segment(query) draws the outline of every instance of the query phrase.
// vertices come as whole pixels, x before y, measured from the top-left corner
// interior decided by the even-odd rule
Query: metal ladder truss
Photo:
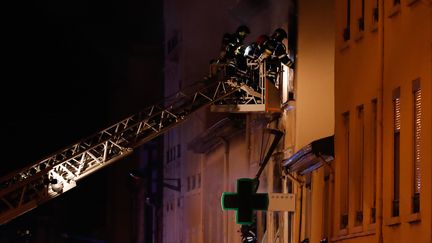
[[[75,187],[77,181],[110,164],[132,153],[133,149],[149,141],[175,126],[186,120],[189,115],[202,108],[210,105],[220,100],[227,99],[234,94],[242,93],[251,95],[240,90],[251,90],[244,84],[240,84],[227,80],[222,81],[200,82],[181,91],[172,96],[165,99],[160,104],[151,106],[138,113],[126,118],[115,124],[95,134],[57,152],[25,168],[0,178],[0,226],[17,217],[35,208],[39,205]]]

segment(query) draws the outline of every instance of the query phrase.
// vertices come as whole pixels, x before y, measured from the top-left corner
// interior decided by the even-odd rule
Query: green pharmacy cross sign
[[[237,180],[237,193],[227,192],[223,193],[221,198],[222,210],[236,210],[236,224],[247,225],[253,223],[253,210],[267,210],[269,203],[269,198],[267,193],[256,193],[257,185],[258,180],[247,178],[241,178]]]

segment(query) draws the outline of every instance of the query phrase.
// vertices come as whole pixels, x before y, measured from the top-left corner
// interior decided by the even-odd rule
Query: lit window
[[[392,212],[392,216],[399,216],[399,209],[400,187],[399,189],[400,181],[400,136],[401,122],[400,99],[400,87],[394,91],[393,98],[393,125],[394,129],[393,136],[393,193]]]
[[[422,116],[421,105],[421,100],[422,96],[420,86],[420,81],[416,80],[413,84],[413,97],[414,111],[413,115],[414,123],[413,121],[414,127],[414,138],[413,143],[414,149],[413,147],[414,155],[413,171],[414,173],[413,178],[414,178],[413,182],[414,186],[413,191],[414,192],[413,197],[413,204],[412,209],[414,214],[420,211],[420,201],[421,179],[421,128],[422,130],[421,121]]]

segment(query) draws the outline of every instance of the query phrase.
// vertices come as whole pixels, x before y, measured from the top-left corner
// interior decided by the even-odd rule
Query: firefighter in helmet
[[[252,226],[254,225],[242,225],[240,229],[241,235],[242,243],[257,243],[257,238],[256,234],[255,230],[256,231],[255,227]]]
[[[226,71],[228,76],[233,77],[237,75],[238,71],[238,63],[242,62],[241,58],[243,58],[242,54],[243,48],[243,44],[244,40],[249,33],[250,35],[250,29],[246,25],[242,25],[237,28],[235,33],[231,34],[229,33],[225,33],[222,40],[222,45],[220,54],[218,59],[218,63],[224,63],[228,66]]]
[[[267,76],[271,82],[276,83],[277,77],[281,67],[281,62],[291,68],[294,68],[294,63],[289,57],[287,52],[286,47],[283,43],[283,40],[287,38],[287,33],[281,28],[279,28],[274,31],[269,40],[264,43],[264,50],[258,59],[259,62],[266,60],[266,64]]]
[[[263,52],[264,50],[264,43],[269,40],[269,36],[265,34],[261,34],[263,35],[258,36],[255,42],[253,42],[245,48],[244,55],[246,63],[247,69],[247,75],[249,79],[249,83],[246,83],[256,90],[258,90],[259,86],[259,64],[258,59]]]

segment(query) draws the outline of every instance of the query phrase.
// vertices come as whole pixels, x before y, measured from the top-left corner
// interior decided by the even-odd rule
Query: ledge
[[[375,231],[376,229],[376,223],[371,224],[367,225],[367,231]]]
[[[388,218],[384,220],[384,224],[387,226],[396,226],[400,225],[401,222],[400,217],[390,217],[392,218]]]
[[[362,38],[363,40],[364,35],[364,31],[360,31],[356,33],[354,37],[354,40],[357,42],[361,40]]]
[[[349,48],[349,41],[345,41],[339,45],[339,51],[342,52]]]
[[[340,229],[339,232],[339,234],[337,235],[342,236],[348,235],[348,229],[346,228],[342,229]]]
[[[372,23],[369,29],[370,32],[377,32],[378,30],[378,22],[374,22],[376,21],[372,22]]]
[[[412,213],[414,214],[410,214],[403,218],[404,222],[411,223],[417,223],[421,221],[421,214],[419,213]]]
[[[400,4],[396,4],[398,5],[395,5],[391,8],[389,10],[387,16],[390,18],[396,16],[399,12],[400,14],[401,8]]]
[[[406,5],[409,6],[410,6],[420,1],[418,0],[407,0],[407,1]]]
[[[375,234],[375,229],[371,230],[370,230],[358,233],[352,233],[344,235],[340,235],[342,234],[340,233],[342,230],[339,231],[339,236],[338,236],[331,238],[331,242],[335,242],[349,239],[353,238],[362,237]],[[357,227],[362,227],[360,226],[359,226]]]
[[[359,225],[352,227],[349,229],[349,231],[350,234],[354,234],[358,233],[363,232],[363,227],[362,225]]]

